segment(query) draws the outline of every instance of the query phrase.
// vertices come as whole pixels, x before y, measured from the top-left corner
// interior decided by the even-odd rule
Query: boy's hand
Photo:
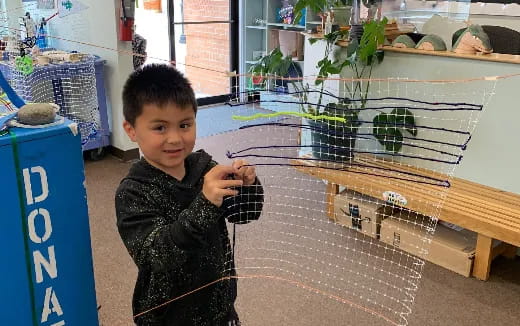
[[[207,172],[204,178],[203,189],[202,191],[205,197],[211,202],[219,208],[222,204],[224,196],[234,196],[238,195],[238,190],[228,189],[232,187],[242,186],[244,181],[240,180],[228,180],[227,177],[232,174],[237,174],[238,170],[234,167],[230,166],[217,165]]]
[[[251,185],[255,182],[256,174],[255,167],[253,166],[248,166],[248,162],[244,160],[237,160],[233,162],[232,167],[233,167],[238,170],[238,173],[235,173],[235,176],[234,176],[236,180],[242,180],[244,185]]]

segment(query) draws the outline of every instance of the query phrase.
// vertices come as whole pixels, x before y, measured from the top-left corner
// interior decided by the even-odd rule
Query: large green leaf
[[[396,122],[396,116],[392,114],[382,113],[373,118],[373,134],[376,138],[385,148],[388,151],[396,153],[401,149],[403,142],[403,136],[398,127],[395,126]]]
[[[376,138],[381,142],[386,134],[386,130],[388,125],[388,121],[389,115],[385,113],[383,113],[374,117],[373,122],[373,133]]]
[[[341,72],[342,68],[340,65],[339,67],[332,64],[331,65],[327,67],[327,72],[330,74],[339,74]]]
[[[350,57],[356,53],[359,47],[359,44],[357,40],[355,39],[351,41],[346,48],[347,50],[347,57]]]
[[[325,58],[321,59],[323,60],[318,61],[317,66],[317,67],[321,67],[325,65],[327,61],[328,62],[329,61],[330,63],[330,61],[327,57]]]
[[[360,42],[359,50],[359,54],[360,60],[366,64],[370,60],[372,60],[368,58],[374,56],[377,50],[379,45],[383,44],[384,40],[384,29],[387,22],[387,18],[386,17],[379,21],[375,21],[375,20],[365,23],[363,27],[364,29]]]
[[[289,55],[281,60],[275,71],[273,71],[274,74],[279,76],[286,77],[288,74],[289,69],[292,64],[293,64],[292,59]]]
[[[390,114],[394,116],[395,118],[396,123],[404,124],[404,129],[414,136],[417,136],[417,130],[413,113],[410,110],[402,108],[397,108],[399,109],[393,109]]]
[[[390,125],[395,124],[395,115],[393,115],[386,113],[382,113],[376,116],[375,116],[373,120],[374,126],[383,127],[392,126]]]
[[[373,133],[376,138],[385,148],[388,151],[396,153],[401,149],[403,142],[403,138],[402,134],[398,128],[392,127],[380,127],[382,126],[377,127],[374,125]]]
[[[396,153],[399,152],[402,147],[403,141],[403,136],[399,129],[393,128],[387,128],[388,135],[386,136],[384,142],[383,140],[383,144],[384,146],[387,151]]]
[[[332,62],[327,58],[326,58],[322,60],[318,63],[319,73],[319,75],[322,76],[327,77],[329,68],[332,64]]]

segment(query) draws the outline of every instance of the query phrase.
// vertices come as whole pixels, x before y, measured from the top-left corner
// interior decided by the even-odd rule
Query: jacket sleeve
[[[146,188],[134,181],[125,180],[118,189],[115,200],[118,230],[123,241],[133,259],[138,267],[149,266],[153,271],[170,270],[185,264],[189,251],[193,252],[207,245],[205,236],[210,229],[215,226],[218,220],[222,215],[222,211],[208,200],[200,192],[187,209],[181,211],[177,218],[161,216],[162,212],[151,197],[150,192]],[[164,222],[174,220],[170,225]]]
[[[245,186],[238,188],[239,192],[238,196],[229,197],[225,198],[223,205],[225,215],[230,223],[243,224],[248,223],[253,220],[258,220],[261,214],[263,208],[264,196],[263,188],[258,178],[256,178],[254,183],[249,186]]]

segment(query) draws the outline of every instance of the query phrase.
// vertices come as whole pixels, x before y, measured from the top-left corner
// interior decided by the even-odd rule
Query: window
[[[465,21],[469,17],[471,0],[405,0],[385,0],[383,3],[383,14],[389,18],[395,18],[399,23],[404,24],[408,23],[413,25],[420,26],[435,14],[455,20]]]

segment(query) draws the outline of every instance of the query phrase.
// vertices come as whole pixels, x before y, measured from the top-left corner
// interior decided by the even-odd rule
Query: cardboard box
[[[381,221],[384,217],[384,210],[377,210],[384,205],[384,202],[357,192],[346,190],[334,197],[334,218],[337,223],[357,230],[373,238],[378,238],[380,229]]]
[[[460,231],[455,230],[438,223],[433,235],[427,232],[427,228],[430,227],[430,218],[419,214],[402,211],[382,220],[380,240],[421,258],[467,277],[471,276],[471,271],[475,254],[477,233],[464,229]]]

